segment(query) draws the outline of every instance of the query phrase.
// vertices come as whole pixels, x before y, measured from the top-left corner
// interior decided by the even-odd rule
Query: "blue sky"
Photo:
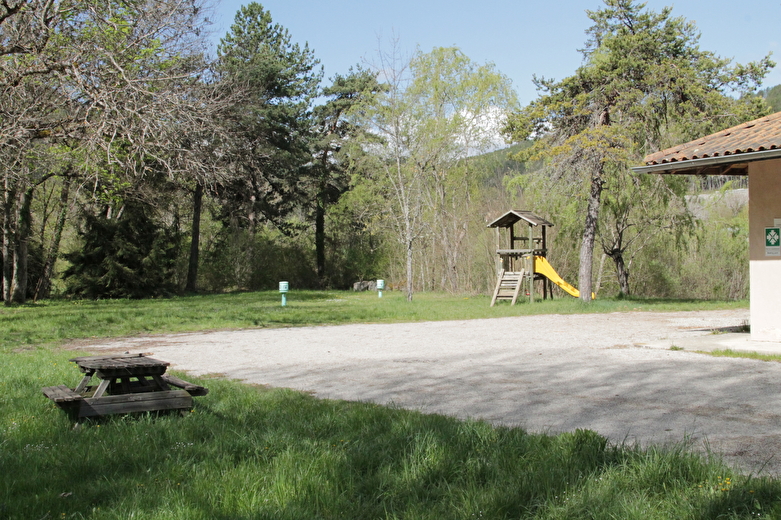
[[[374,59],[379,48],[388,49],[393,35],[397,37],[401,48],[411,54],[418,46],[425,52],[437,46],[456,46],[478,63],[493,62],[499,71],[511,78],[521,103],[526,104],[537,97],[532,81],[533,75],[561,79],[572,74],[581,63],[581,54],[576,50],[583,47],[590,22],[585,13],[586,9],[596,10],[603,6],[601,0],[535,0],[485,0],[468,2],[461,0],[342,0],[338,2],[319,0],[266,0],[260,2],[276,22],[288,29],[294,41],[309,44],[325,68],[326,77],[345,72],[353,65]],[[678,2],[647,0],[647,8],[658,11],[665,6],[673,6],[673,14],[695,22],[701,32],[700,47],[741,63],[758,60],[771,51],[776,62],[781,62],[781,0],[745,0],[741,2],[721,0],[690,0]],[[245,1],[223,0],[216,5],[214,46],[230,27],[236,12]],[[765,79],[765,87],[781,84],[781,64]]]

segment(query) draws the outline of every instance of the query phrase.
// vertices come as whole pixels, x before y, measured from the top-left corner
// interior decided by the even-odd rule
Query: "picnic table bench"
[[[76,363],[84,375],[79,384],[73,390],[64,385],[43,387],[43,394],[64,410],[77,419],[115,414],[150,411],[177,410],[186,410],[192,407],[192,397],[207,395],[208,389],[165,373],[170,363],[150,357],[146,354],[121,354],[117,355],[79,357],[69,360]],[[97,384],[92,384],[93,377],[97,377]]]

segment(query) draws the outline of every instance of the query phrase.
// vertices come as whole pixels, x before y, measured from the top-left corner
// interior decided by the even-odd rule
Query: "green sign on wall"
[[[765,256],[781,256],[781,228],[775,227],[765,228]]]

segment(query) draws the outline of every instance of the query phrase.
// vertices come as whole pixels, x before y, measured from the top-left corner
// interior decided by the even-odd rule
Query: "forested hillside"
[[[763,96],[770,107],[771,107],[773,112],[781,111],[781,85],[776,85],[776,86],[767,88],[759,92],[761,96]]]
[[[584,43],[582,66],[560,82],[539,79],[540,98],[521,107],[509,79],[491,63],[476,63],[456,47],[421,50],[405,59],[391,43],[369,64],[357,65],[346,74],[325,79],[315,49],[295,43],[307,35],[290,35],[259,2],[243,6],[210,60],[206,35],[208,11],[200,0],[57,0],[11,0],[0,4],[0,150],[3,301],[8,304],[53,297],[92,298],[144,298],[196,292],[271,289],[284,279],[294,288],[349,288],[355,281],[382,278],[412,299],[415,291],[487,293],[495,282],[495,234],[485,224],[510,209],[528,209],[553,222],[549,259],[564,278],[602,295],[628,294],[685,298],[746,298],[748,287],[746,206],[726,194],[746,181],[739,179],[710,180],[631,174],[645,154],[780,109],[781,86],[759,90],[772,61],[737,64],[700,49],[696,26],[666,10],[656,13],[631,0],[605,0],[601,9],[586,12],[593,24]]]

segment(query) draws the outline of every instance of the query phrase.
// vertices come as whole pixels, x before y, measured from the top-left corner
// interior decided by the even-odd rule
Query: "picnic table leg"
[[[117,380],[118,384],[121,380],[121,393],[123,394],[127,394],[131,393],[131,391],[129,377],[124,377],[122,378]],[[112,394],[116,391],[112,390]]]
[[[102,397],[112,380],[108,379],[102,379],[94,394],[93,393],[93,397],[97,398],[98,397]]]
[[[78,394],[82,394],[86,389],[92,377],[92,373],[86,373],[80,382],[74,390],[74,392]]]
[[[163,380],[163,378],[159,375],[154,375],[152,376],[153,380],[158,384],[159,390],[164,391],[170,390],[171,388],[167,382]]]

